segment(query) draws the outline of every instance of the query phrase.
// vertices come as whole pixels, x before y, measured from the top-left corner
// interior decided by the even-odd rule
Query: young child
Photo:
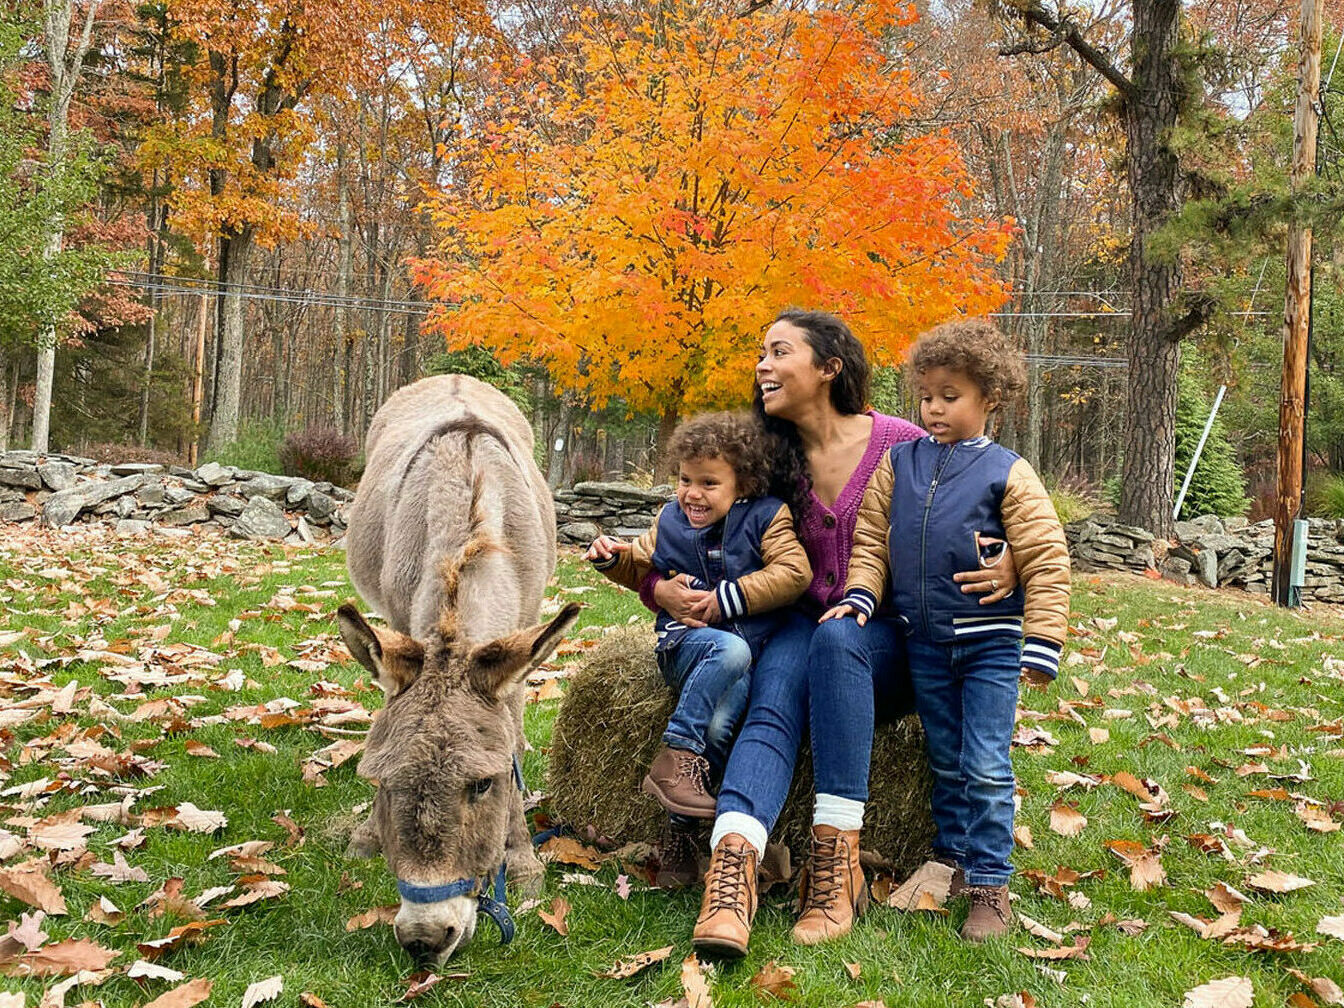
[[[584,556],[609,579],[635,591],[652,569],[669,578],[688,574],[692,587],[712,590],[700,615],[706,627],[688,627],[660,609],[655,619],[658,664],[668,686],[678,695],[677,703],[642,787],[685,829],[689,825],[674,817],[711,818],[715,815],[715,786],[747,703],[750,670],[760,644],[776,627],[778,610],[799,598],[813,579],[807,555],[795,535],[789,507],[764,493],[769,471],[769,438],[748,414],[717,413],[699,416],[681,424],[670,437],[669,456],[678,469],[676,500],[665,505],[653,527],[631,543],[600,535]]]
[[[892,606],[907,625],[910,671],[934,780],[932,796],[935,859],[954,869],[953,890],[970,896],[971,908],[960,934],[973,942],[1006,933],[1011,921],[1008,896],[1015,788],[1010,756],[1019,678],[1042,688],[1056,676],[1070,608],[1069,561],[1064,534],[1045,489],[1028,462],[985,436],[988,417],[1025,383],[1022,357],[996,328],[982,319],[944,324],[922,335],[910,352],[908,366],[929,437],[897,444],[873,474],[860,507],[845,596],[822,620],[854,614],[863,626],[890,585]],[[1002,561],[1002,541],[1008,542],[1021,584],[1006,599],[986,605],[958,591],[952,573]]]

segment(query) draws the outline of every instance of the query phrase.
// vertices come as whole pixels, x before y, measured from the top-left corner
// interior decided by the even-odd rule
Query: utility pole
[[[1300,513],[1303,475],[1307,350],[1310,318],[1312,230],[1295,219],[1289,230],[1286,259],[1286,285],[1280,425],[1277,458],[1277,487],[1272,591],[1275,603],[1282,606],[1298,606],[1301,586],[1293,584],[1293,556],[1305,548],[1305,528],[1295,523]],[[1320,82],[1322,27],[1316,0],[1301,0],[1299,82],[1294,121],[1294,142],[1290,181],[1295,197],[1312,177],[1316,154]]]

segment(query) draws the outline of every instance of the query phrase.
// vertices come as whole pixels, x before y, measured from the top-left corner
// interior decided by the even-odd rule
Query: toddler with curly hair
[[[652,570],[667,578],[681,578],[691,587],[710,591],[696,626],[677,620],[661,609],[655,617],[658,665],[668,685],[677,695],[677,703],[642,787],[672,815],[672,826],[688,833],[692,821],[715,816],[715,786],[747,704],[751,667],[762,643],[776,627],[778,612],[801,597],[813,578],[806,552],[796,536],[789,506],[765,493],[770,468],[771,439],[749,414],[718,413],[698,416],[679,425],[670,439],[668,453],[677,470],[675,500],[665,505],[653,527],[630,543],[604,535],[594,540],[584,557],[607,577],[636,591]],[[682,872],[674,881],[694,882],[694,868]]]

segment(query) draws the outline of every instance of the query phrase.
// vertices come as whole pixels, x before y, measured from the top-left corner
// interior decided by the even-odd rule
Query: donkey
[[[379,785],[370,816],[352,835],[351,852],[366,857],[381,849],[404,897],[394,924],[398,941],[412,953],[441,962],[471,938],[476,924],[476,881],[503,865],[527,889],[538,886],[543,870],[530,845],[520,790],[512,781],[513,768],[524,747],[522,682],[529,670],[547,658],[577,617],[578,606],[568,606],[548,624],[535,625],[544,590],[555,567],[555,522],[551,495],[533,460],[531,430],[521,413],[498,391],[465,375],[427,378],[394,393],[375,415],[366,440],[367,465],[352,507],[346,540],[348,569],[356,590],[385,617],[390,630],[373,630],[353,606],[342,606],[337,621],[350,652],[373,673],[387,701],[369,733],[359,772]]]

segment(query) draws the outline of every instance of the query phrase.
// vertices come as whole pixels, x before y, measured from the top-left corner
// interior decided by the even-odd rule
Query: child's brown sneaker
[[[970,909],[960,933],[964,940],[979,943],[993,937],[1005,935],[1011,926],[1012,918],[1007,885],[999,886],[966,886],[961,892],[969,897]]]
[[[666,811],[695,818],[713,818],[716,810],[716,799],[710,789],[708,762],[701,756],[686,750],[674,749],[664,745],[659,748],[642,783],[642,790],[659,802]]]

